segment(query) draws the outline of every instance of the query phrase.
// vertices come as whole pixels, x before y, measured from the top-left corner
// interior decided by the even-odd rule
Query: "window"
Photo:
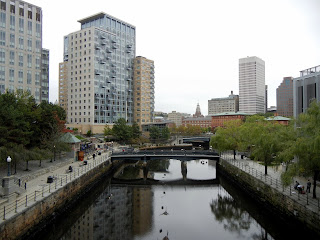
[[[10,30],[13,30],[14,32],[15,28],[15,16],[10,15]]]
[[[21,6],[21,2],[20,1],[19,12],[19,16],[24,16],[24,9],[22,5]]]
[[[36,57],[35,62],[35,67],[36,69],[40,69],[40,58],[38,57]]]
[[[27,71],[27,84],[32,84],[32,82],[31,71]]]
[[[24,41],[23,37],[19,37],[19,49],[23,50],[24,48]]]
[[[4,31],[0,31],[0,46],[5,46],[6,44],[6,39],[5,32]]]
[[[40,85],[40,75],[37,71],[35,74],[35,85]]]
[[[36,35],[37,37],[41,37],[41,25],[38,23],[36,23]]]
[[[10,82],[14,82],[14,69],[9,69],[9,80]]]
[[[4,66],[0,66],[0,81],[5,81],[5,67]]]
[[[1,0],[1,5],[0,6],[1,10],[7,11],[6,10],[6,1],[5,0]]]
[[[6,13],[2,12],[0,14],[0,27],[4,27],[5,29],[6,25]]]
[[[27,65],[30,69],[32,66],[32,56],[33,55],[29,54],[27,56]]]
[[[23,53],[19,53],[19,67],[23,67]]]
[[[24,33],[24,19],[23,18],[19,18],[19,31],[20,33]]]
[[[14,61],[15,55],[14,51],[10,51],[10,60],[9,58],[10,62],[9,60],[10,65],[14,65]]]
[[[32,39],[28,39],[27,42],[27,49],[28,51],[32,51]]]
[[[5,50],[1,48],[0,49],[0,63],[3,63],[4,65],[5,61]]]
[[[32,19],[32,13],[31,6],[29,6],[28,9],[28,19]]]
[[[18,81],[19,83],[23,83],[23,71],[21,70],[19,70],[18,75]]]
[[[30,21],[28,21],[28,35],[32,35],[32,22]]]
[[[10,47],[15,47],[15,35],[14,34],[10,34]]]

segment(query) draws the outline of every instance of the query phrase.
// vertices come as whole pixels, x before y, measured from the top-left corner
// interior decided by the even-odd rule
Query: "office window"
[[[14,32],[15,28],[15,16],[10,15],[10,30],[13,30]]]
[[[3,63],[4,65],[5,61],[5,50],[1,48],[0,49],[0,63]]]
[[[23,6],[20,6],[19,9],[19,16],[24,16],[24,10]],[[21,3],[20,2],[20,4],[21,4]]]
[[[0,46],[5,46],[6,44],[6,39],[5,32],[4,31],[0,31]]]
[[[36,69],[40,69],[40,58],[38,57],[36,57],[35,62],[35,67]]]
[[[40,75],[37,71],[35,74],[35,85],[40,85]]]
[[[14,34],[10,34],[10,47],[15,47],[15,35]]]
[[[23,71],[21,70],[19,70],[18,75],[18,83],[23,83]]]
[[[27,49],[28,51],[32,51],[32,39],[28,39],[27,42]]]
[[[32,84],[32,78],[31,71],[27,71],[27,84]]]
[[[15,55],[14,51],[10,51],[10,53],[9,57],[10,57],[9,61],[10,65],[14,65],[15,60],[14,62]]]
[[[32,19],[32,11],[30,5],[28,8],[28,19]]]
[[[32,35],[32,22],[30,21],[28,21],[28,29],[27,27],[28,31],[28,33],[27,31],[28,35]]]
[[[41,25],[38,23],[36,23],[36,35],[37,37],[41,37]]]
[[[33,55],[29,54],[27,56],[27,65],[30,69],[32,66],[32,56]]]
[[[14,14],[15,12],[15,7],[14,2],[11,2],[10,0],[10,13]]]
[[[0,66],[0,81],[5,81],[5,67],[4,66]]]
[[[19,67],[23,67],[23,53],[19,53]]]
[[[23,18],[19,18],[19,31],[20,33],[24,33],[24,19]]]
[[[6,25],[6,13],[2,12],[0,12],[0,27],[4,27],[5,29]]]
[[[9,69],[9,80],[10,82],[14,82],[14,69]]]
[[[19,37],[19,49],[23,50],[24,48],[24,41],[23,37]]]

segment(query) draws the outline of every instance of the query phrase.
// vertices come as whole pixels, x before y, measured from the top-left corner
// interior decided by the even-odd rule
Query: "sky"
[[[89,0],[25,0],[42,8],[43,18],[43,47],[50,50],[50,101],[55,102],[58,98],[58,76],[59,62],[63,62],[63,37],[73,32],[80,30],[80,25],[77,21],[94,14],[104,12],[131,24],[136,27],[136,56],[142,56],[155,61],[155,111],[169,112],[174,111],[193,114],[199,102],[202,114],[208,115],[208,100],[213,98],[226,97],[232,92],[239,95],[239,59],[249,56],[257,56],[265,61],[265,83],[268,87],[268,106],[276,106],[276,89],[281,83],[284,77],[298,77],[301,70],[320,65],[320,0],[199,0],[195,1],[183,0]]]

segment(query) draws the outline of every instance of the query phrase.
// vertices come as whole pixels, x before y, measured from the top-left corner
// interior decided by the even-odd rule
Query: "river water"
[[[148,172],[147,177],[157,183],[161,182],[163,184],[142,185],[133,179],[143,179],[146,173],[143,163],[129,164],[118,171],[113,177],[119,180],[116,184],[110,183],[109,178],[103,181],[83,199],[73,207],[67,210],[53,221],[47,228],[32,236],[32,239],[98,239],[121,240],[161,240],[168,239],[172,240],[241,239],[320,239],[300,227],[290,225],[287,221],[279,218],[254,202],[226,180],[217,175],[215,161],[201,160],[188,161],[185,165],[178,160],[169,159],[148,162],[147,167]],[[191,183],[187,180],[199,180]],[[206,180],[214,179],[211,183]],[[123,183],[119,184],[120,178]]]

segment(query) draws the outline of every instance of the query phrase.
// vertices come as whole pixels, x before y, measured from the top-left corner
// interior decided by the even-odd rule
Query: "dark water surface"
[[[162,239],[179,240],[234,239],[320,239],[298,226],[292,225],[258,205],[227,181],[216,175],[215,161],[201,160],[190,161],[185,166],[178,160],[160,160],[147,163],[148,178],[162,181],[166,184],[148,186],[124,184],[110,184],[108,179],[102,182],[73,208],[66,210],[62,216],[55,219],[48,228],[37,234],[32,236],[32,239],[100,239],[121,240],[130,239],[137,240]],[[119,171],[114,177],[122,180],[144,179],[143,163],[129,164]],[[213,184],[171,185],[170,181],[187,179],[198,180],[219,179],[219,184]]]

